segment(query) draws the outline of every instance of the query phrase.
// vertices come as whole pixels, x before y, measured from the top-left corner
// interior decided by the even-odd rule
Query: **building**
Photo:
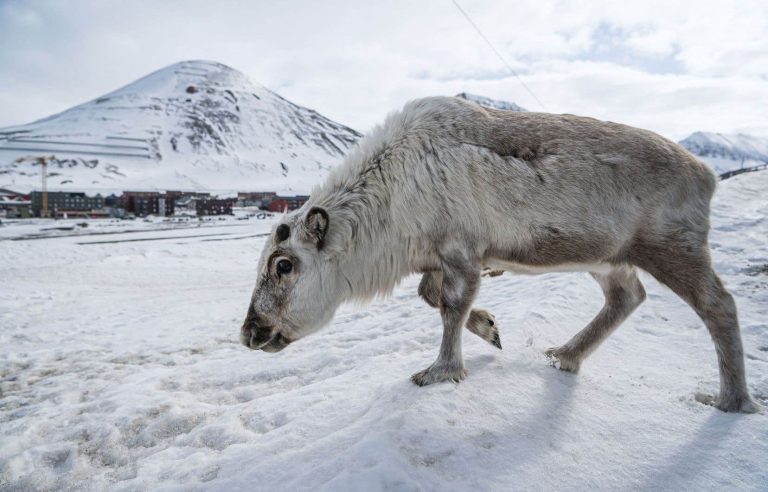
[[[172,201],[173,213],[181,213],[179,212],[193,213],[197,214],[197,201],[210,199],[210,193],[204,192],[170,192]]]
[[[165,199],[165,203],[164,205],[165,211],[164,216],[171,216],[175,214],[176,208],[176,202],[180,199],[185,196],[185,192],[176,190],[166,190],[164,195]]]
[[[310,197],[307,195],[298,195],[296,196],[274,196],[271,201],[268,207],[268,210],[274,212],[282,212],[286,210],[290,211],[295,210],[303,206]]]
[[[105,209],[107,213],[108,213],[110,218],[123,219],[127,218],[126,217],[126,212],[124,208],[120,207],[106,207]]]
[[[99,194],[92,197],[87,196],[84,192],[48,192],[48,211],[54,217],[60,217],[65,215],[68,217],[81,217],[100,216],[104,215],[104,198]],[[42,213],[43,192],[33,191],[31,197],[32,212],[34,216],[40,217]]]
[[[238,192],[237,199],[238,206],[247,207],[252,207],[267,208],[276,194],[276,192],[267,191],[265,192]]]
[[[224,215],[232,215],[232,209],[235,199],[198,198],[195,202],[196,214],[199,216]]]
[[[122,208],[123,206],[122,197],[112,193],[104,198],[104,206],[110,208]]]
[[[123,207],[128,214],[133,214],[140,217],[150,215],[157,215],[159,208],[158,199],[161,193],[153,191],[124,191],[122,197],[122,201]]]
[[[31,199],[29,195],[25,195],[6,189],[0,189],[0,216],[10,218],[26,218],[30,217],[32,213],[31,208]]]
[[[123,193],[122,198],[123,207],[127,213],[141,217],[150,215],[169,216],[174,215],[178,207],[184,208],[192,202],[192,207],[194,210],[194,200],[200,197],[209,197],[211,193],[203,192],[186,192],[175,190],[168,190],[164,193],[149,191],[127,191]]]
[[[160,215],[160,202],[161,198],[159,194],[155,196],[135,196],[131,197],[131,213],[138,217],[145,217],[151,215]]]

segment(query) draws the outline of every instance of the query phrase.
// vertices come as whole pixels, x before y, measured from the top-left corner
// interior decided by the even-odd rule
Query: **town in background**
[[[249,192],[238,192],[236,197],[221,197],[212,195],[208,192],[169,190],[164,192],[154,191],[124,191],[119,195],[113,193],[104,197],[100,194],[89,195],[84,192],[64,191],[33,191],[26,194],[7,189],[0,189],[0,218],[113,218],[126,219],[151,216],[169,216],[178,215],[195,216],[232,215],[232,207],[246,207],[273,212],[281,212],[299,209],[310,197],[306,195],[283,196],[271,191]]]

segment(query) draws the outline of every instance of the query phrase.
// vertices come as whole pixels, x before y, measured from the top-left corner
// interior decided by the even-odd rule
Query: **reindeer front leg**
[[[465,378],[466,374],[464,367],[461,345],[462,339],[462,329],[468,318],[471,306],[475,298],[480,277],[480,266],[460,255],[447,256],[442,261],[442,279],[440,310],[443,323],[443,336],[439,354],[437,360],[428,368],[413,375],[411,379],[416,385],[423,386],[438,382],[447,381],[459,382]]]

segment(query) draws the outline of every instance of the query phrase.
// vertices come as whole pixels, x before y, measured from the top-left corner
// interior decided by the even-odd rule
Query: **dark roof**
[[[4,188],[0,188],[0,196],[24,196],[25,194],[13,191],[13,190],[6,189]]]

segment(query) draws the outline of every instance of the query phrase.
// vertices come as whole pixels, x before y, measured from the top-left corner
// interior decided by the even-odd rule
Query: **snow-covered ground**
[[[465,382],[417,388],[409,380],[410,374],[427,366],[436,357],[441,333],[439,315],[416,297],[417,277],[408,278],[390,298],[364,307],[345,306],[330,327],[275,354],[249,351],[238,343],[238,332],[255,279],[256,259],[271,221],[245,221],[238,225],[209,226],[204,236],[184,230],[110,234],[108,244],[101,235],[0,242],[0,489],[5,490],[520,490],[766,490],[768,486],[768,415],[727,415],[695,401],[695,392],[715,393],[718,379],[714,348],[703,325],[685,304],[645,274],[649,299],[583,366],[579,376],[554,370],[540,353],[547,347],[562,343],[588,322],[601,306],[601,290],[586,274],[551,274],[535,277],[504,276],[485,279],[476,305],[490,309],[501,322],[502,352],[467,332],[464,352],[469,375]],[[768,385],[768,172],[758,172],[721,182],[714,208],[712,242],[716,267],[737,299],[745,342],[750,388],[766,404]]]
[[[104,219],[85,219],[81,218],[48,220],[32,219],[4,219],[0,228],[0,239],[19,240],[96,235],[105,236],[128,233],[138,233],[188,229],[198,230],[196,234],[222,234],[218,229],[222,227],[242,226],[265,219],[272,220],[273,213],[259,210],[253,206],[246,208],[233,208],[233,215],[208,216],[202,217],[178,215],[169,217],[151,216],[145,218],[127,219],[108,218]],[[149,235],[133,235],[129,237],[121,237],[115,240],[146,239]],[[208,231],[209,227],[215,227],[216,230]],[[111,239],[106,237],[101,240],[108,241]]]

